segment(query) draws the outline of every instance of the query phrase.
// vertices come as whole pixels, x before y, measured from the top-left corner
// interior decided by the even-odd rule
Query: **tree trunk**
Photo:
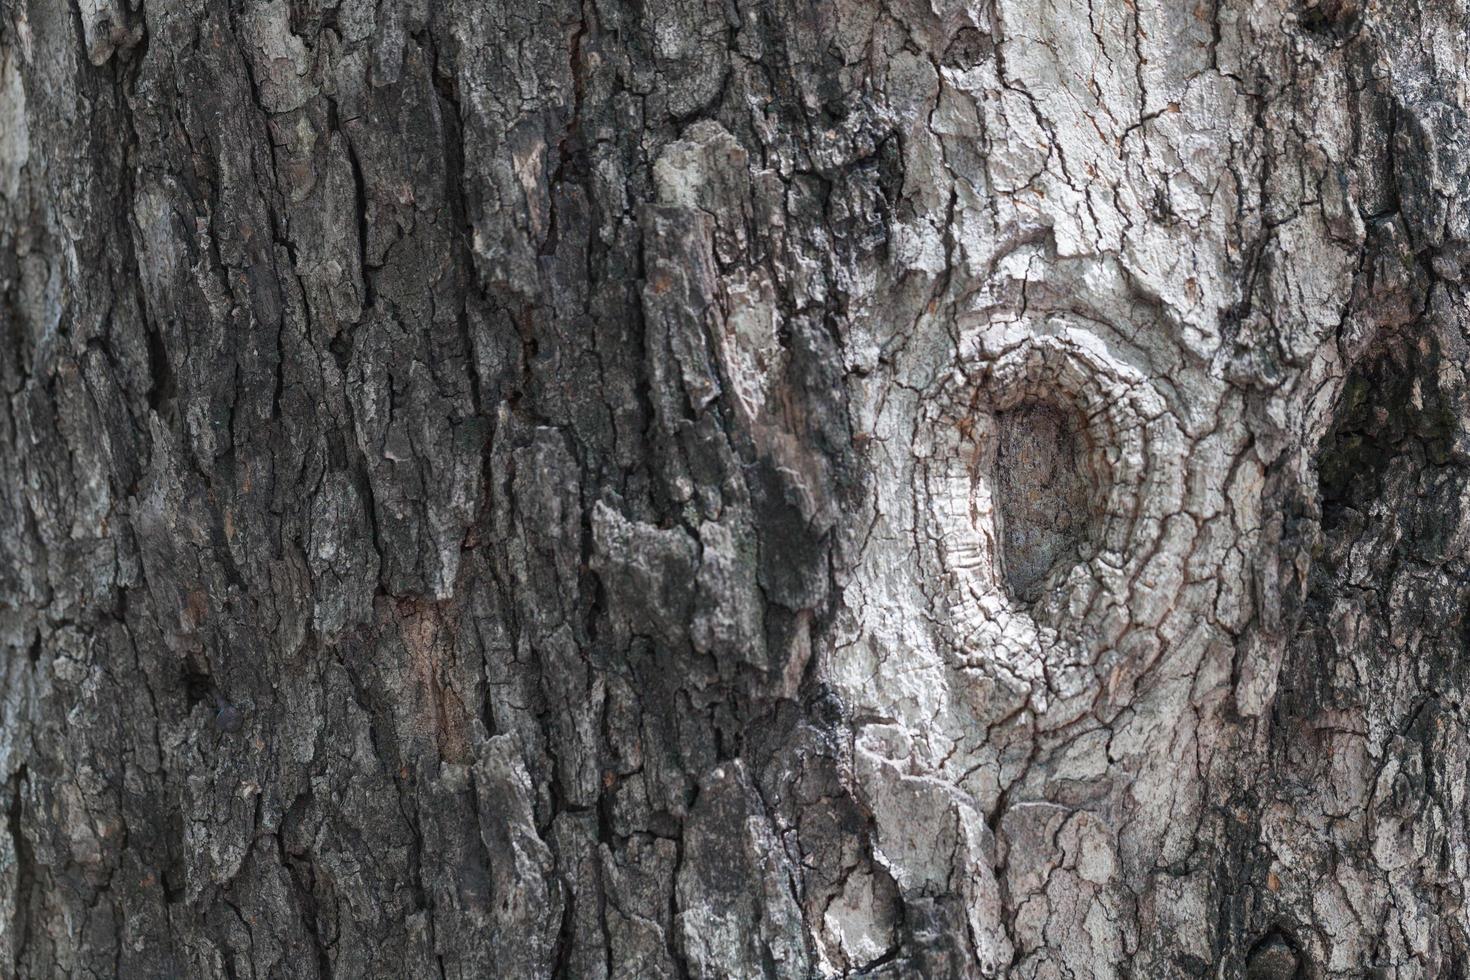
[[[1470,622],[1470,314],[1461,275],[1470,268],[1470,15],[1463,0],[539,0],[232,0],[18,0],[0,5],[0,632],[6,653],[0,710],[0,975],[23,977],[1462,977],[1470,967]]]

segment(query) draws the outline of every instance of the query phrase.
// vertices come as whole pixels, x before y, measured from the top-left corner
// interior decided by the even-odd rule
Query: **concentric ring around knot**
[[[920,460],[916,504],[927,519],[923,559],[938,579],[931,593],[937,619],[965,659],[1003,660],[1017,667],[1046,656],[1045,650],[1077,638],[1090,623],[1092,638],[1111,645],[1130,620],[1129,583],[1157,545],[1165,516],[1178,512],[1183,496],[1183,436],[1158,391],[1139,370],[1111,355],[1097,336],[1053,318],[1042,333],[1008,334],[1003,345],[986,346],[983,334],[970,339],[969,350],[928,399],[916,451]]]

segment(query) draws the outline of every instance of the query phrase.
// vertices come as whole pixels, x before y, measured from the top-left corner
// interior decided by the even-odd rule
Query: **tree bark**
[[[23,977],[1458,977],[1470,972],[1470,649],[1470,312],[1469,14],[1463,0],[538,0],[230,0],[16,0],[0,5],[0,779],[0,975]]]

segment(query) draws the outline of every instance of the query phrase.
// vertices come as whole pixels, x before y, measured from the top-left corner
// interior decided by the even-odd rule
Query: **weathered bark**
[[[0,717],[0,975],[27,977],[1465,976],[1469,967],[1470,635],[1470,321],[1462,277],[1470,263],[1470,16],[1463,0],[651,0],[233,0],[14,0],[0,6],[0,633],[6,651]]]

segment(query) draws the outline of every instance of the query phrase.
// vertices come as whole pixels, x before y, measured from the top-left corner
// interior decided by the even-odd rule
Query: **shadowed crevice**
[[[1081,560],[1092,507],[1092,487],[1086,464],[1087,442],[1078,420],[1058,408],[1032,402],[999,414],[996,419],[995,485],[1004,578],[1010,593],[1021,602],[1033,602],[1041,596],[1045,580],[1054,568],[1071,566]]]

